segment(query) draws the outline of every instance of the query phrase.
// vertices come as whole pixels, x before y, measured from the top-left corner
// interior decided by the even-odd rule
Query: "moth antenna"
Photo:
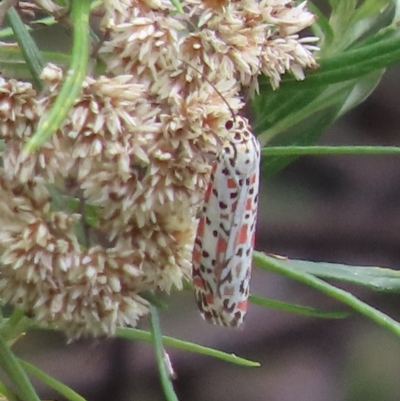
[[[230,112],[234,121],[236,121],[236,115],[234,111],[226,99],[223,95],[217,88],[202,72],[192,65],[184,60],[181,59],[179,60],[195,71],[208,83],[212,86],[215,91],[221,98],[226,105]]]

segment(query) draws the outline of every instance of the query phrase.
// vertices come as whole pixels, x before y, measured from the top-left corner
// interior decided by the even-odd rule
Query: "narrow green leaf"
[[[352,48],[353,50],[363,48],[367,48],[372,45],[374,45],[398,36],[398,29],[396,24],[391,24],[385,27],[384,27],[374,34],[366,37],[361,41],[355,44]]]
[[[165,396],[168,401],[179,401],[174,390],[171,377],[167,371],[165,363],[163,353],[164,355],[163,341],[159,321],[157,309],[150,304],[150,320],[152,333],[152,337],[155,354],[156,359],[160,376],[161,382]]]
[[[44,18],[33,21],[32,20],[32,24],[42,25],[49,26],[56,24],[57,22],[54,17],[46,17]],[[5,39],[13,36],[14,32],[12,28],[10,27],[11,28],[6,28],[0,29],[0,39]],[[24,23],[25,30],[29,32],[33,30],[32,26],[26,25]]]
[[[266,90],[252,100],[255,114],[255,120],[254,129],[259,135],[259,140],[263,143],[269,142],[278,134],[320,111],[324,113],[327,108],[331,107],[336,112],[331,116],[334,118],[358,104],[366,98],[374,89],[382,77],[382,70],[378,70],[359,78],[334,84],[330,84],[323,87],[309,87],[307,80],[298,83],[296,91],[278,89],[277,91],[273,92]],[[304,135],[296,134],[300,141],[297,145],[304,144]],[[292,140],[288,141],[286,139],[285,143],[294,144]],[[271,144],[283,144],[274,142]],[[276,139],[280,142],[282,139]]]
[[[27,143],[25,150],[29,151],[33,151],[39,147],[50,137],[54,134],[69,112],[81,90],[83,81],[86,75],[88,61],[89,59],[89,17],[91,0],[72,0],[73,47],[71,57],[71,62],[69,70],[66,75],[63,85],[50,111],[39,124],[37,130],[31,139]]]
[[[320,65],[318,69],[314,71],[306,71],[306,79],[303,81],[297,81],[294,77],[287,74],[283,77],[280,87],[276,92],[280,92],[286,90],[294,92],[300,89],[301,85],[306,85],[307,89],[320,86],[326,87],[329,84],[339,83],[361,77],[374,71],[382,69],[396,62],[400,61],[400,31],[395,27],[391,26],[380,31],[377,34],[370,36],[353,48],[319,60]],[[266,89],[271,91],[269,81],[264,77],[260,77],[260,87],[262,91]]]
[[[253,99],[253,106],[256,116],[254,127],[256,133],[263,134],[268,141],[278,133],[293,125],[297,122],[303,120],[295,116],[305,114],[305,109],[310,107],[309,104],[315,100],[319,96],[323,93],[324,88],[314,88],[308,89],[306,84],[299,86],[298,91],[289,93],[285,91],[278,90],[274,92],[268,90],[264,91],[258,96]]]
[[[265,270],[273,272],[297,281],[316,289],[337,300],[345,304],[374,321],[378,324],[400,337],[400,323],[399,323],[387,315],[362,301],[347,291],[340,289],[310,274],[288,267],[284,262],[284,260],[268,256],[260,252],[254,252],[253,258],[255,265]]]
[[[271,93],[267,92],[255,98],[253,103],[255,111],[256,117],[254,128],[258,134],[258,138],[262,144],[267,142],[271,145],[294,144],[301,145],[310,144],[309,140],[304,139],[310,136],[308,133],[311,127],[307,127],[307,132],[298,131],[298,127],[295,127],[295,137],[298,138],[295,142],[292,137],[283,141],[281,137],[271,140],[281,133],[306,119],[320,112],[320,116],[326,114],[330,116],[329,122],[358,104],[364,100],[373,90],[381,79],[382,75],[382,71],[377,71],[357,79],[327,86],[324,90],[320,89],[307,89],[307,83],[305,80],[295,93],[286,91]],[[320,133],[317,138],[322,134]]]
[[[193,343],[166,336],[162,337],[164,346],[209,356],[223,360],[232,363],[248,367],[257,367],[261,365],[259,363],[238,357],[234,354],[230,354],[210,348]],[[152,336],[150,332],[131,328],[117,328],[117,336],[125,339],[142,341],[150,343],[152,342]]]
[[[170,0],[171,2],[177,10],[179,13],[183,14],[183,12],[184,12],[181,4],[179,0]]]
[[[363,37],[370,36],[392,23],[394,15],[394,8],[388,0],[364,0],[356,7],[356,2],[352,0],[353,4],[350,5],[351,1],[341,1],[338,3],[339,7],[334,12],[330,19],[331,25],[335,33],[335,40],[328,48],[323,48],[321,54],[324,55],[339,53],[353,45]],[[339,13],[336,12],[340,9]]]
[[[308,83],[304,82],[305,91],[300,90],[296,93],[285,91],[276,95],[267,93],[261,95],[255,102],[256,121],[254,127],[256,132],[261,134],[257,136],[262,145],[267,142],[270,147],[285,145],[290,146],[306,146],[314,144],[331,124],[335,120],[346,111],[355,106],[365,99],[376,86],[382,75],[382,71],[377,71],[358,79],[328,86],[325,90],[306,89]],[[266,149],[264,154],[269,154],[268,158],[263,160],[263,174],[270,175],[275,173],[297,158],[293,154],[294,147],[289,157],[274,157]]]
[[[400,155],[400,147],[394,146],[272,146],[270,147],[264,147],[261,152],[262,155],[267,157],[271,156],[306,155]]]
[[[11,7],[6,14],[6,18],[8,23],[11,27],[15,36],[30,72],[35,85],[38,90],[42,90],[43,86],[40,76],[44,67],[45,62],[39,49],[29,33],[14,7]]]
[[[289,129],[283,134],[278,135],[271,140],[269,144],[270,146],[283,145],[307,145],[314,144],[326,129],[335,119],[342,105],[341,103],[314,114],[314,115]],[[293,156],[271,156],[262,158],[262,174],[268,176],[274,174],[294,160],[299,155]],[[260,138],[263,144],[263,134]]]
[[[0,326],[0,334],[5,342],[9,345],[16,341],[31,325],[30,320],[26,317],[24,312],[20,309],[15,306],[9,318],[2,318]]]
[[[315,23],[311,27],[311,28],[315,36],[319,38],[318,46],[322,49],[326,48],[333,42],[334,38],[334,33],[330,24],[327,18],[321,10],[313,3],[309,2],[306,7],[315,15],[316,15],[316,19]]]
[[[26,361],[19,359],[19,362],[25,371],[34,376],[42,382],[59,393],[61,395],[67,399],[71,401],[85,401],[87,400],[67,386]]]
[[[352,23],[356,23],[356,22],[367,18],[373,16],[381,15],[388,9],[392,9],[392,14],[394,14],[391,0],[363,0],[355,12],[352,19]]]
[[[2,382],[0,382],[0,394],[6,397],[7,401],[18,401],[18,398],[15,393]]]
[[[354,82],[332,85],[318,94],[315,91],[311,96],[309,91],[305,91],[310,97],[306,95],[304,100],[298,101],[302,93],[300,90],[296,95],[292,94],[292,101],[286,97],[287,93],[281,97],[282,101],[280,108],[276,109],[272,103],[267,104],[263,112],[265,116],[270,111],[268,122],[262,120],[258,122],[258,115],[255,126],[255,131],[259,133],[258,138],[262,144],[267,142],[271,145],[282,144],[282,137],[274,138],[279,134],[293,127],[299,123],[303,123],[307,117],[317,118],[318,120],[322,117],[325,121],[327,117],[329,122],[336,118],[346,101],[347,97],[354,87]],[[297,127],[294,135],[297,139],[295,143],[291,140],[284,139],[284,143],[293,144],[310,144],[309,140],[304,138],[311,136],[308,132],[309,128],[301,135],[297,133],[298,127]],[[278,96],[276,100],[280,100]],[[261,113],[258,109],[257,113]],[[315,115],[319,112],[318,116]]]
[[[251,303],[265,307],[294,313],[307,316],[312,316],[317,318],[336,319],[340,319],[348,317],[351,313],[347,311],[326,311],[306,306],[295,304],[288,303],[284,302],[265,298],[253,295],[250,295],[249,299]]]
[[[381,267],[361,266],[357,266],[323,262],[316,262],[299,260],[283,259],[279,259],[280,266],[285,267],[320,277],[346,282],[367,287],[376,291],[400,293],[400,271],[390,269]]]
[[[17,359],[7,344],[0,335],[0,365],[1,367],[15,386],[17,394],[22,401],[40,401],[32,385],[21,366]]]
[[[358,79],[346,99],[341,109],[338,114],[338,118],[343,115],[366,100],[369,96],[375,89],[379,83],[385,71],[384,69],[380,69],[368,74]]]
[[[25,25],[25,30],[30,31],[34,30],[35,26],[35,25],[39,27],[46,26],[52,26],[58,23],[58,21],[52,16],[48,16],[46,17],[40,18],[30,22],[31,26],[29,25]],[[6,28],[0,29],[0,39],[10,38],[14,34],[12,28]],[[103,2],[102,0],[95,0],[97,1],[92,1],[91,7],[91,11],[92,10],[101,6],[102,6]]]
[[[393,3],[395,7],[395,11],[394,22],[397,23],[400,21],[400,1],[398,0],[392,0],[392,4]]]
[[[31,74],[19,47],[4,47],[0,46],[0,67],[2,74],[5,78],[12,78],[20,80],[28,80],[32,79],[32,74]],[[67,66],[70,59],[69,55],[65,55],[60,53],[50,52],[42,52],[45,59],[56,64],[60,66]]]
[[[339,1],[331,2],[332,6],[332,10],[329,21],[335,34],[335,43],[340,43],[341,39],[348,28],[354,15],[358,0],[347,0],[345,1]]]

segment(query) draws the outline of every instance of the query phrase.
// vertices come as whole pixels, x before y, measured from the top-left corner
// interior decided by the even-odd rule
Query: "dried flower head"
[[[186,14],[176,14],[169,0],[104,0],[105,15],[103,25],[110,35],[101,50],[109,76],[87,77],[78,98],[64,123],[38,151],[27,155],[22,149],[54,102],[63,78],[62,70],[49,64],[41,76],[49,89],[43,94],[37,94],[30,84],[0,78],[0,131],[4,144],[0,177],[0,251],[3,257],[0,290],[1,299],[33,314],[39,323],[61,329],[71,336],[113,334],[118,326],[133,325],[149,311],[144,295],[147,291],[181,289],[183,280],[190,279],[193,242],[196,225],[196,214],[208,183],[211,165],[223,142],[230,134],[227,123],[244,105],[239,94],[244,85],[257,90],[257,76],[262,73],[268,75],[274,88],[279,85],[281,75],[289,70],[301,79],[303,68],[314,67],[312,40],[299,38],[298,32],[312,23],[314,17],[305,9],[305,2],[297,7],[292,1],[276,0],[209,1],[189,0],[182,2]],[[38,4],[51,10],[52,2],[41,0]]]

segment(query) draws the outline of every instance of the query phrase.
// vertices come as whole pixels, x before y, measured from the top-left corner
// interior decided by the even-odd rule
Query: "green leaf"
[[[332,10],[329,21],[332,28],[335,34],[335,42],[339,42],[350,25],[355,12],[358,0],[347,0],[345,1],[331,1]]]
[[[271,257],[259,252],[254,252],[253,258],[255,265],[267,271],[274,272],[281,275],[300,282],[320,291],[325,294],[349,306],[360,313],[374,321],[378,324],[400,337],[400,324],[396,321],[387,315],[373,307],[362,301],[347,291],[340,289],[310,274],[288,266],[284,259],[275,257]]]
[[[337,51],[343,50],[349,47],[360,39],[371,36],[378,31],[392,23],[394,16],[394,7],[390,4],[391,0],[364,0],[360,6],[356,10],[353,16],[349,27],[341,39],[339,45],[338,43]]]
[[[358,80],[347,97],[341,109],[338,114],[338,118],[344,114],[348,111],[362,103],[375,89],[379,83],[385,71],[386,70],[376,70],[371,73],[364,76]]]
[[[5,78],[12,78],[22,80],[28,80],[32,79],[32,75],[22,54],[21,50],[17,47],[4,47],[0,46],[0,67],[2,74]],[[45,59],[60,66],[67,66],[70,59],[69,55],[65,55],[60,53],[50,52],[42,52]]]
[[[2,337],[0,335],[0,365],[14,385],[19,398],[23,401],[40,401],[31,383],[25,373],[18,360]]]
[[[307,146],[314,144],[335,119],[360,103],[374,90],[382,75],[382,70],[367,75],[356,81],[351,81],[340,84],[332,85],[313,100],[299,103],[301,96],[301,92],[290,97],[285,95],[281,97],[281,108],[267,115],[269,119],[267,124],[261,117],[254,127],[256,131],[266,130],[258,137],[261,143],[268,141],[269,146],[261,149],[264,156],[262,164],[263,172],[266,176],[274,174],[294,160],[299,154],[399,154],[399,147],[315,147]],[[271,120],[274,125],[270,128]],[[283,149],[286,144],[287,150]],[[278,152],[282,156],[277,156]]]
[[[314,114],[307,119],[298,123],[289,129],[287,129],[285,133],[277,136],[268,142],[270,147],[285,145],[289,146],[301,146],[314,144],[317,140],[336,118],[345,101],[346,92],[343,93],[342,103],[327,108]],[[263,157],[262,162],[262,174],[268,176],[274,174],[298,157],[297,156],[275,156]],[[281,124],[290,124],[290,120],[293,121],[301,117],[301,110],[290,117],[281,121]],[[259,137],[262,143],[266,135],[270,134],[272,130],[271,131],[267,131]]]
[[[31,321],[26,317],[25,312],[15,306],[9,318],[2,318],[0,322],[0,334],[4,341],[8,343],[9,345],[15,342],[31,325]]]
[[[278,90],[276,94],[266,94],[255,99],[254,106],[257,117],[254,127],[255,131],[259,133],[258,138],[262,144],[267,143],[267,141],[269,145],[282,144],[282,139],[277,136],[309,117],[314,116],[318,111],[320,115],[329,114],[331,119],[336,117],[353,107],[357,105],[369,95],[376,86],[382,75],[382,71],[380,70],[371,73],[359,79],[355,79],[331,85],[327,85],[325,89],[319,88],[307,88],[308,82],[302,81],[303,85],[299,86],[296,92],[286,90],[282,91]],[[309,142],[304,140],[303,135],[296,134],[300,142]],[[295,143],[291,140],[284,140],[284,143],[295,145],[301,143]],[[332,111],[328,111],[329,107]]]
[[[50,16],[52,17],[47,17],[33,21],[32,20],[32,24],[42,25],[49,26],[56,24],[57,22],[54,17]],[[14,35],[14,31],[11,27],[7,27],[7,28],[0,29],[0,39],[4,39],[12,37]],[[29,32],[33,30],[32,26],[26,25],[24,23],[24,26],[25,30]]]
[[[14,7],[11,7],[6,14],[6,18],[13,31],[15,37],[18,43],[37,89],[42,90],[43,86],[40,76],[42,72],[45,63],[41,53],[25,26]]]
[[[318,46],[319,45],[321,49],[327,48],[334,40],[334,33],[332,28],[327,17],[325,17],[324,13],[313,3],[309,2],[307,5],[308,9],[316,16],[316,20],[311,27],[314,35],[319,38]]]
[[[398,23],[400,19],[400,1],[398,0],[392,0],[393,5],[394,3],[395,10],[394,23]]]
[[[314,275],[319,277],[337,280],[362,286],[364,286],[376,291],[389,292],[400,292],[400,271],[394,270],[388,268],[364,266],[357,266],[324,262],[317,262],[286,259],[279,259],[280,265],[297,271]]]
[[[173,5],[174,5],[176,9],[179,13],[183,14],[183,12],[184,12],[181,4],[179,0],[170,0]]]
[[[353,24],[364,19],[368,18],[372,16],[382,15],[388,9],[394,10],[392,9],[394,8],[391,0],[363,0],[356,10],[352,18],[352,22]],[[392,12],[393,15],[393,10]]]
[[[58,211],[73,212],[78,212],[83,213],[85,219],[85,223],[92,227],[96,227],[98,225],[101,208],[100,206],[96,206],[92,204],[84,202],[82,205],[82,200],[71,196],[66,195],[62,193],[56,187],[52,186],[48,186],[47,188],[51,196],[52,200],[51,204],[52,210]]]
[[[34,376],[42,382],[59,393],[61,395],[67,399],[71,401],[86,401],[86,399],[81,396],[69,387],[44,372],[33,365],[23,360],[19,359],[19,362],[25,371]]]
[[[334,33],[334,40],[326,46],[322,48],[321,54],[325,55],[338,53],[348,48],[364,37],[372,35],[382,28],[391,24],[395,15],[393,6],[390,0],[365,0],[361,2],[354,0],[349,1],[343,1],[335,2],[329,21]]]
[[[318,87],[309,84],[308,80],[292,83],[291,90],[288,85],[285,89],[280,89],[275,92],[267,91],[254,99],[253,104],[256,115],[256,120],[254,124],[254,128],[258,135],[259,140],[263,143],[276,144],[271,139],[298,123],[318,112],[322,114],[326,113],[331,116],[330,119],[336,118],[339,114],[362,101],[376,86],[382,76],[382,72],[380,69],[360,78]],[[290,140],[284,142],[293,144]],[[325,111],[331,107],[331,111]],[[297,135],[301,138],[303,135]]]
[[[234,354],[230,354],[210,348],[193,343],[166,336],[162,336],[164,346],[178,349],[213,357],[232,363],[248,367],[257,367],[261,365],[259,363],[238,357]],[[152,333],[142,330],[130,328],[117,328],[117,336],[125,339],[142,341],[150,343],[152,342]]]
[[[310,74],[311,80],[315,84],[340,82],[359,77],[374,71],[379,70],[399,61],[400,59],[400,51],[398,47],[400,40],[400,31],[396,28],[391,26],[382,30],[376,34],[368,37],[352,49],[340,53],[334,56],[321,60],[320,69]]]
[[[274,91],[262,85],[265,80],[261,80],[262,91],[253,101],[253,105],[256,116],[254,128],[262,145],[268,143],[269,146],[308,146],[314,144],[332,122],[340,116],[363,101],[374,89],[382,77],[384,67],[389,63],[400,60],[400,35],[398,30],[392,27],[382,31],[365,41],[356,48],[332,57],[321,60],[321,66],[317,71],[308,73],[306,80],[298,82],[293,78],[284,78],[280,90]],[[295,155],[288,157],[270,157],[263,161],[263,173],[268,175],[275,173],[295,159]]]
[[[34,30],[35,25],[39,27],[46,26],[52,26],[58,23],[58,21],[53,17],[55,16],[47,16],[30,22],[31,26],[25,24],[25,30],[30,31]],[[12,28],[6,28],[0,29],[0,39],[3,39],[11,37],[14,35]],[[93,10],[98,7],[102,6],[103,2],[102,0],[95,0],[97,1],[92,1],[91,6],[91,10]],[[67,7],[69,5],[67,4],[63,5],[63,6]]]
[[[6,384],[2,382],[0,382],[0,395],[4,396],[5,397],[7,401],[18,401],[18,399],[15,393],[9,388],[8,388]]]
[[[301,305],[288,303],[276,300],[268,299],[253,295],[252,294],[249,298],[251,303],[265,307],[294,313],[307,316],[312,316],[317,318],[340,319],[347,317],[352,314],[347,311],[326,311],[314,308]]]
[[[323,88],[311,89],[304,83],[297,91],[293,92],[277,90],[276,92],[271,92],[267,91],[253,100],[253,107],[256,114],[256,120],[254,125],[254,129],[262,143],[265,143],[281,132],[302,120],[304,109],[310,109],[310,103],[314,101],[317,97],[323,93]],[[315,109],[311,109],[308,114],[310,116]]]
[[[53,135],[68,114],[81,90],[83,81],[86,75],[88,61],[89,59],[89,17],[91,0],[72,0],[72,7],[73,39],[73,46],[71,58],[71,63],[62,87],[49,113],[40,122],[36,132],[26,145],[26,151],[33,151],[42,145],[47,139]]]

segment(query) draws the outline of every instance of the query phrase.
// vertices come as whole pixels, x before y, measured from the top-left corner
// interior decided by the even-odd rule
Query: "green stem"
[[[67,399],[71,401],[86,401],[86,399],[81,396],[70,388],[64,384],[60,382],[44,372],[33,365],[27,362],[20,359],[19,362],[23,369],[34,376],[47,385],[52,388]]]
[[[166,364],[165,364],[163,352],[165,352],[163,346],[163,342],[157,310],[154,306],[150,305],[150,320],[152,332],[152,336],[155,355],[158,367],[162,385],[167,401],[179,401],[175,393],[170,375],[167,371]]]
[[[0,382],[0,394],[5,396],[7,400],[8,401],[18,401],[18,399],[14,392],[9,388],[2,382]]]
[[[322,292],[335,299],[350,306],[355,310],[368,317],[383,327],[393,332],[396,336],[400,337],[400,324],[393,319],[369,305],[363,302],[347,291],[340,289],[328,283],[309,274],[291,269],[279,262],[279,260],[267,256],[260,252],[254,252],[254,261],[256,265],[268,271],[271,271],[303,283]]]
[[[0,335],[0,363],[1,367],[5,372],[16,387],[16,391],[20,399],[24,401],[40,401],[31,383],[20,364],[19,364],[18,360],[2,337]]]
[[[234,354],[230,354],[193,343],[166,336],[162,336],[163,344],[168,347],[201,354],[213,357],[232,363],[248,367],[259,367],[260,363],[238,357]],[[117,328],[117,337],[124,338],[131,340],[135,340],[152,343],[152,334],[146,331],[132,328]]]
[[[25,316],[24,311],[18,308],[14,308],[11,315],[8,320],[8,323],[12,326],[16,326]]]
[[[88,61],[89,59],[89,17],[91,0],[72,0],[72,7],[73,37],[73,45],[70,68],[66,75],[63,85],[48,115],[43,118],[38,127],[36,132],[26,145],[25,151],[33,151],[42,145],[47,139],[53,135],[62,123],[73,105],[82,89],[82,83],[86,75]]]
[[[28,318],[26,318],[25,314],[22,310],[18,308],[14,308],[14,309],[11,315],[8,319],[2,319],[0,330],[0,334],[6,342],[10,343],[16,341],[22,333],[26,331],[28,327],[30,327],[31,323]]]
[[[400,154],[400,147],[394,146],[272,146],[270,147],[264,147],[261,152],[263,156],[275,156],[298,155],[371,155],[396,155]]]

